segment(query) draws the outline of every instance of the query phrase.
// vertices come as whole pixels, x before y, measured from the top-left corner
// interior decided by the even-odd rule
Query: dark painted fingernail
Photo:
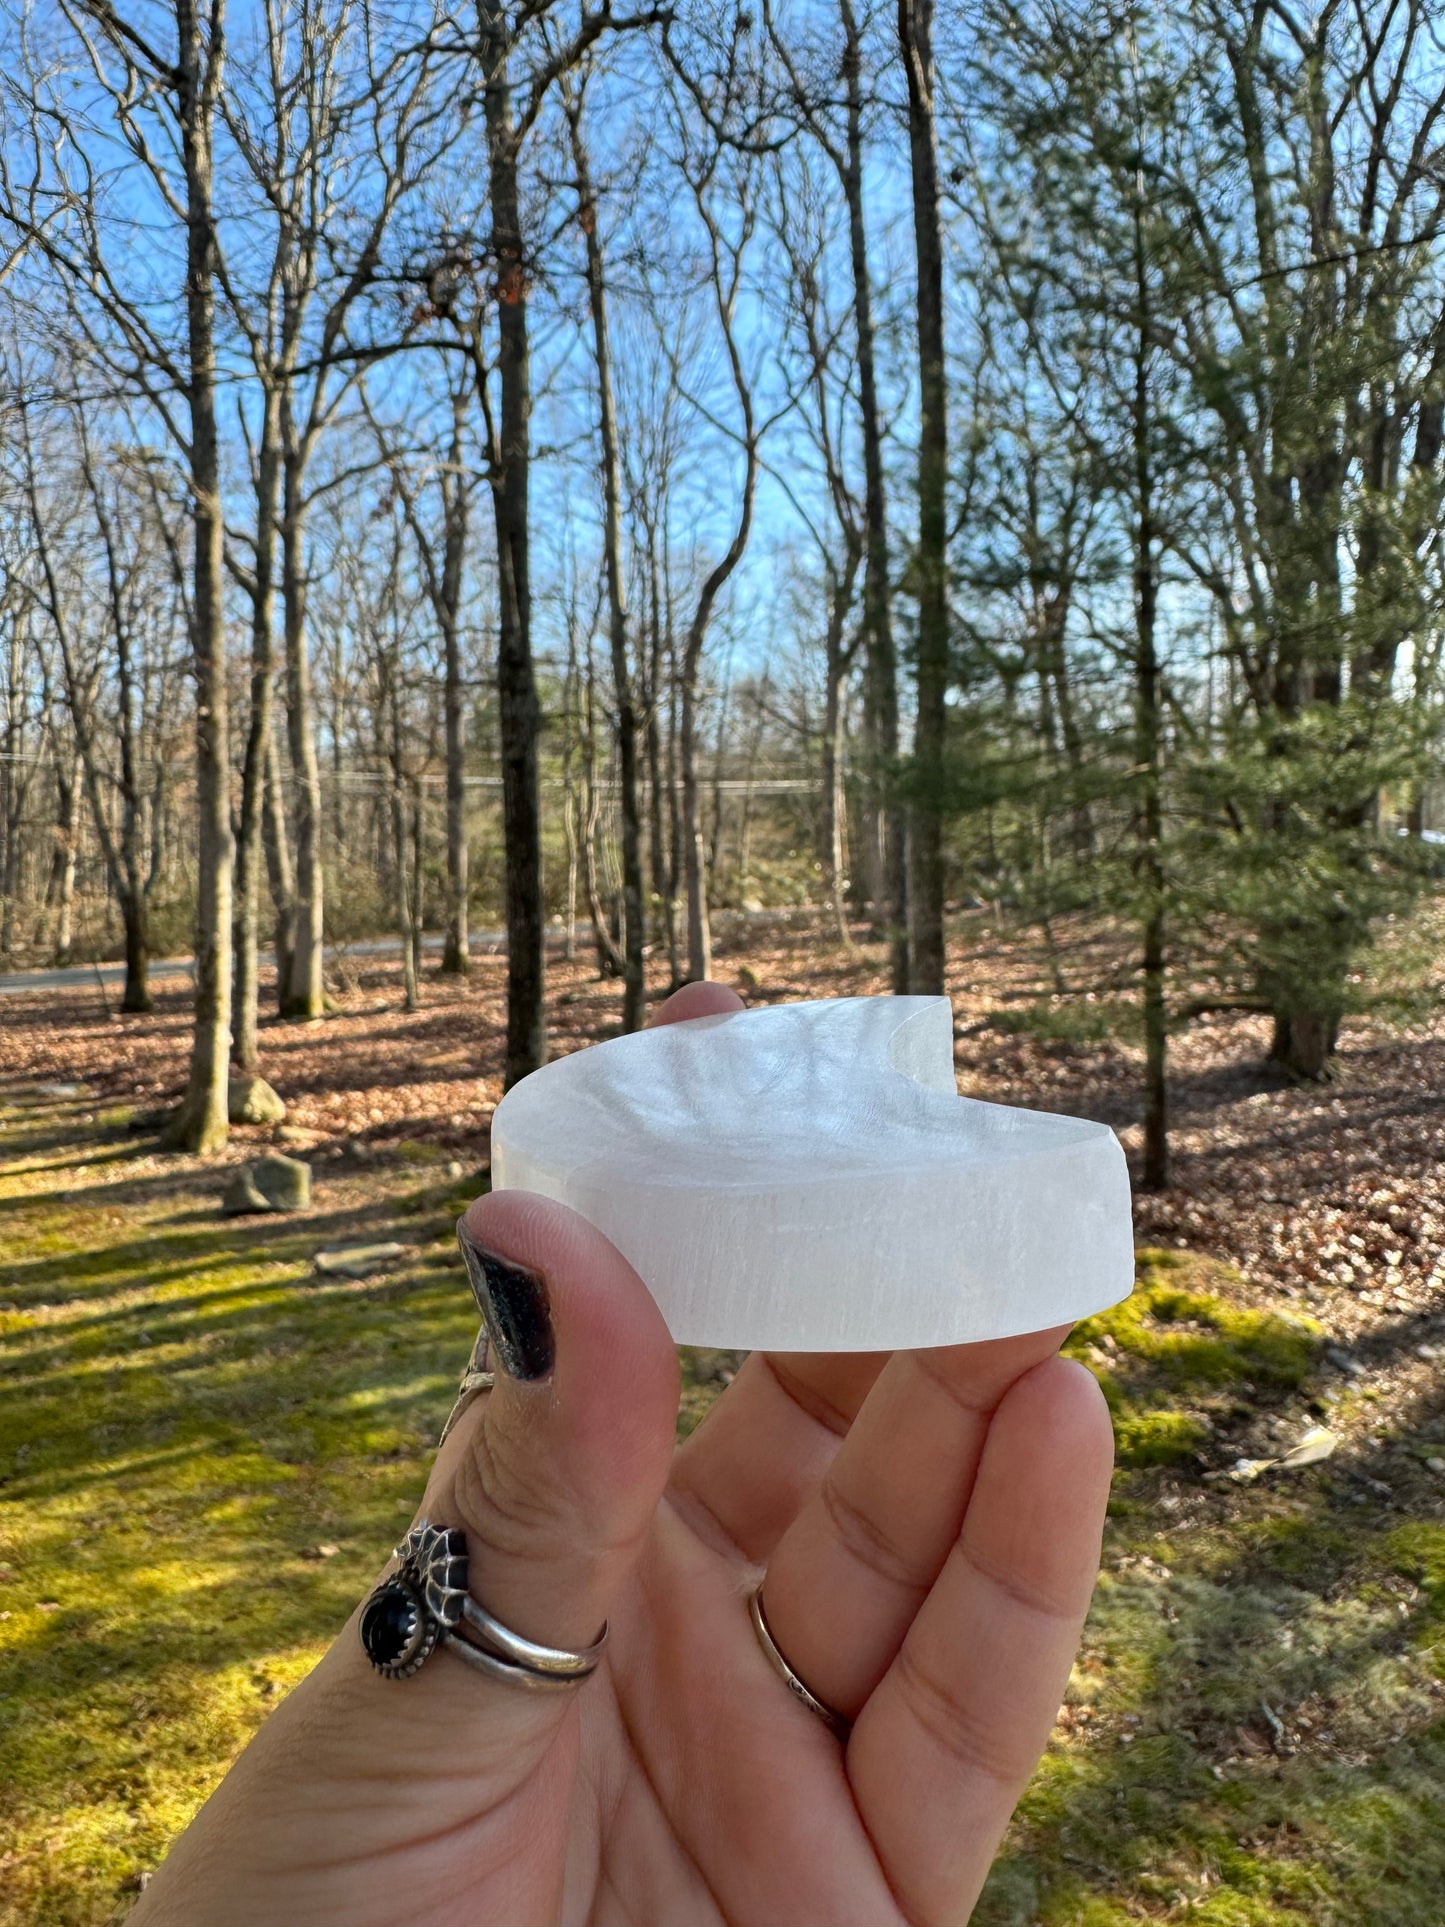
[[[548,1376],[555,1358],[554,1334],[544,1282],[538,1274],[479,1245],[461,1221],[456,1233],[471,1284],[502,1370],[515,1380],[532,1381]]]

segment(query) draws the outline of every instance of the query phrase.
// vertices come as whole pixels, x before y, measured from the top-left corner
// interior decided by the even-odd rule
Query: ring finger
[[[991,1342],[893,1355],[819,1483],[777,1543],[767,1564],[764,1601],[773,1636],[796,1674],[818,1698],[848,1719],[855,1717],[891,1664],[961,1530],[992,1413],[1015,1380],[1056,1351],[1068,1327]]]

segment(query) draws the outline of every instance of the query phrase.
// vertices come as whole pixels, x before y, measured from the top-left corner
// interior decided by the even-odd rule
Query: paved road
[[[53,969],[44,969],[0,975],[0,995],[25,993],[50,988],[95,988],[98,979],[107,986],[125,984],[124,964],[108,963]],[[326,945],[328,956],[357,957],[396,954],[401,949],[398,938],[384,938],[346,944]],[[192,978],[191,958],[152,960],[147,977],[151,983]],[[499,929],[471,932],[471,944],[483,946],[502,943],[505,933]],[[441,933],[423,936],[423,949],[429,952],[441,951],[444,941]]]

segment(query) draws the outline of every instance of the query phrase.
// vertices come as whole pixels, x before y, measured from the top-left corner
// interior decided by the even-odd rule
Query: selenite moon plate
[[[520,1188],[565,1202],[608,1235],[652,1291],[677,1343],[735,1349],[880,1350],[973,1342],[1069,1323],[1123,1299],[1133,1287],[1133,1250],[1128,1171],[1114,1132],[1095,1122],[961,1098],[955,1088],[951,1005],[945,997],[843,999],[769,1007],[676,1023],[607,1041],[551,1063],[513,1087],[496,1109],[492,1130],[493,1188]]]

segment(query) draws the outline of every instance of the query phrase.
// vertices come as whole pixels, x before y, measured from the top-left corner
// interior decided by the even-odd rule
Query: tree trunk
[[[697,714],[697,663],[694,657],[684,672],[681,691],[679,748],[682,776],[682,856],[687,925],[687,980],[700,981],[710,977],[712,961],[710,923],[708,913],[697,761],[698,743]]]
[[[462,474],[461,404],[459,395],[450,455],[451,485],[443,489],[444,543],[439,615],[445,651],[446,818],[448,902],[441,972],[465,976],[470,970],[469,935],[469,857],[466,816],[465,758],[465,688],[461,653],[459,616],[469,515],[469,496]]]
[[[321,844],[322,800],[315,736],[307,628],[304,544],[304,464],[290,417],[289,396],[282,395],[283,442],[282,593],[287,692],[287,721],[292,775],[295,786],[296,877],[294,942],[281,1009],[285,1017],[309,1019],[324,1015],[324,874]]]
[[[65,775],[58,752],[56,762],[58,802],[56,832],[55,864],[52,874],[53,891],[47,891],[47,901],[56,912],[52,956],[57,966],[69,962],[73,938],[73,905],[79,841],[79,789],[80,777],[79,750],[71,752],[69,773]]]
[[[1339,1017],[1321,1010],[1278,1011],[1274,1013],[1270,1057],[1294,1077],[1313,1082],[1328,1078],[1338,1039]]]
[[[401,947],[404,987],[404,1009],[410,1013],[418,1010],[419,1000],[410,883],[408,875],[408,846],[405,789],[401,779],[394,775],[391,790],[394,896]]]
[[[496,262],[501,400],[500,443],[491,471],[500,588],[497,665],[503,793],[508,961],[507,1024],[504,1089],[539,1067],[546,1059],[544,935],[538,747],[540,716],[531,649],[528,521],[530,381],[526,269],[519,206],[517,137],[513,124],[507,65],[509,29],[500,0],[478,0],[489,167],[489,200]]]
[[[945,807],[945,741],[949,651],[946,558],[947,443],[942,251],[931,31],[934,0],[898,0],[898,28],[908,93],[908,117],[916,257],[920,424],[918,466],[919,534],[917,554],[918,624],[913,795],[909,820],[911,941],[910,988],[916,994],[944,994],[945,983],[943,822]]]
[[[273,944],[275,961],[277,1010],[282,1010],[289,980],[295,939],[295,897],[294,872],[287,830],[279,751],[276,745],[274,711],[265,746],[265,782],[262,829],[273,914]]]
[[[564,831],[568,855],[566,898],[566,926],[564,936],[564,958],[569,963],[576,960],[576,917],[578,874],[578,817],[577,800],[569,778],[564,775],[565,800],[564,805]]]
[[[578,835],[584,888],[600,977],[623,977],[624,961],[621,950],[613,940],[601,902],[596,859],[600,799],[596,776],[596,712],[591,641],[588,637],[586,669],[573,672],[581,678],[582,700],[580,739],[582,778],[578,798]]]
[[[423,940],[425,922],[424,823],[423,787],[419,777],[414,777],[412,788],[411,851],[412,884],[411,895],[412,909],[410,939],[412,978],[419,991],[422,970]]]
[[[863,119],[861,42],[851,0],[839,0],[844,36],[843,72],[847,91],[847,135],[844,186],[848,212],[858,370],[859,412],[865,471],[864,532],[865,536],[864,633],[866,692],[865,713],[869,729],[870,891],[889,943],[891,985],[895,994],[906,994],[910,984],[905,816],[892,794],[899,748],[897,668],[892,628],[883,439],[877,394],[873,319],[863,191]]]
[[[656,553],[655,531],[648,529],[650,602],[649,695],[645,735],[651,810],[649,835],[652,886],[668,958],[670,988],[675,988],[679,981],[676,917],[676,868],[672,859],[675,800],[670,755],[664,760],[661,721],[664,703],[664,652],[659,563]],[[670,689],[666,697],[670,717],[672,696]]]
[[[645,937],[636,713],[630,660],[621,531],[621,482],[602,251],[581,123],[581,98],[568,103],[579,204],[579,219],[585,238],[587,276],[599,394],[599,425],[604,495],[604,533],[612,677],[616,704],[622,880],[623,1032],[638,1030],[645,1020],[644,951]]]
[[[150,952],[146,912],[143,900],[127,892],[121,898],[119,905],[123,927],[125,978],[121,1009],[129,1013],[145,1013],[153,1008],[148,988],[148,969]]]
[[[851,948],[845,904],[847,885],[844,864],[844,835],[846,804],[843,779],[843,684],[848,665],[843,643],[843,629],[851,602],[858,558],[855,552],[849,559],[845,580],[833,582],[825,650],[825,708],[822,751],[823,804],[820,821],[819,856],[841,943]]]
[[[1136,340],[1133,431],[1137,517],[1135,568],[1137,643],[1135,703],[1135,761],[1141,775],[1139,874],[1144,896],[1142,959],[1145,1073],[1143,1189],[1163,1190],[1169,1183],[1167,1056],[1165,882],[1162,857],[1161,740],[1160,678],[1156,632],[1157,606],[1156,538],[1150,441],[1149,366],[1151,331],[1148,271],[1142,224],[1142,169],[1134,205],[1134,264],[1138,307]]]
[[[255,566],[250,586],[252,602],[252,654],[249,715],[236,852],[236,914],[234,940],[235,996],[231,1061],[242,1070],[254,1071],[258,1062],[259,920],[264,807],[272,739],[272,699],[275,658],[273,633],[275,525],[280,471],[279,398],[270,385],[265,392],[257,474]]]
[[[221,0],[212,0],[210,44],[204,48],[194,0],[176,0],[178,51],[176,76],[187,195],[186,307],[194,561],[191,620],[196,691],[197,799],[197,912],[193,1048],[187,1089],[171,1134],[192,1153],[211,1154],[226,1141],[231,1010],[232,840],[229,791],[228,714],[223,596],[223,524],[215,398],[214,297],[216,242],[212,200],[212,131],[221,65]]]

